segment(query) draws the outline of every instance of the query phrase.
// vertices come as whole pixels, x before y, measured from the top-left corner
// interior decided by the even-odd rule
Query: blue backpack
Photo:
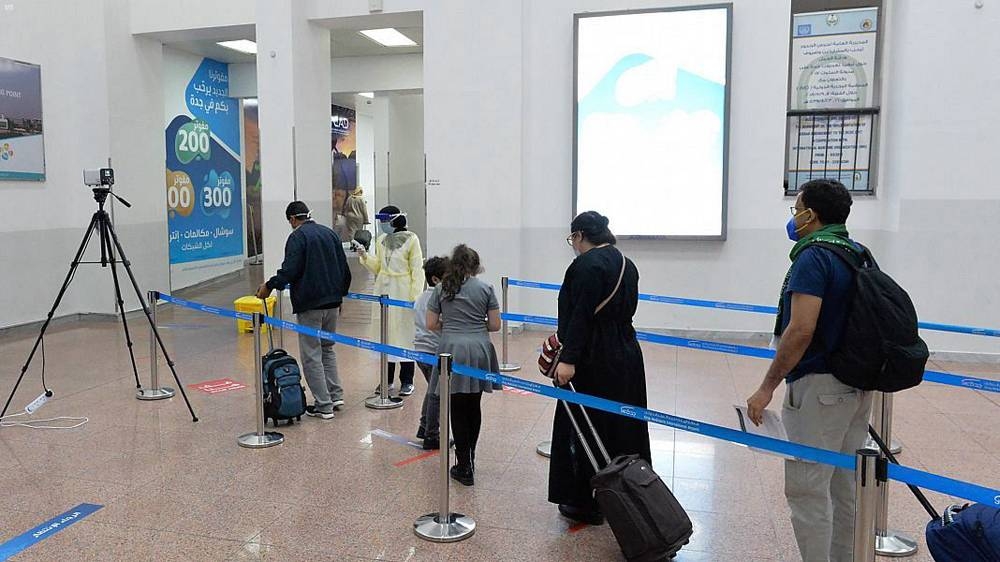
[[[306,412],[306,398],[301,382],[301,377],[298,362],[283,349],[273,349],[263,357],[262,383],[265,424],[268,418],[277,426],[279,420],[288,420],[291,424],[295,421],[301,421],[301,416]]]
[[[963,506],[954,505],[945,510],[943,518],[929,522],[926,529],[926,539],[928,548],[935,562],[1000,562],[1000,509],[982,504],[967,504]]]

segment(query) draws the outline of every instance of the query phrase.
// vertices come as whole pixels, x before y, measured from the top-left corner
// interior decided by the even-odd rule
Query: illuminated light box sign
[[[40,66],[0,57],[0,180],[45,181],[45,166],[43,132],[41,86],[41,71]]]
[[[610,217],[614,233],[627,237],[661,237],[707,239],[726,239],[726,215],[731,17],[731,4],[691,8],[587,14],[577,14],[575,24],[574,212],[595,210]]]

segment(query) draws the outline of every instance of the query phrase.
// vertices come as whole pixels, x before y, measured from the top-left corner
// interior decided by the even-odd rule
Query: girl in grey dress
[[[428,304],[427,325],[430,330],[441,331],[439,353],[452,353],[454,363],[495,373],[499,371],[497,355],[488,333],[500,330],[501,322],[498,302],[493,287],[475,277],[482,271],[478,253],[464,245],[459,245],[454,249],[449,268],[441,284],[437,286]],[[450,382],[451,425],[455,440],[457,463],[451,469],[451,477],[470,487],[474,482],[474,457],[481,426],[481,412],[480,401],[483,392],[491,392],[495,387],[490,382],[454,374]],[[438,371],[436,366],[431,381],[431,388],[437,391]]]

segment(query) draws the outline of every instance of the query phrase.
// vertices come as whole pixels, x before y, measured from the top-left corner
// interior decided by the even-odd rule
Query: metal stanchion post
[[[447,445],[440,449],[441,494],[438,512],[425,515],[417,519],[414,524],[414,531],[416,535],[428,541],[444,543],[461,541],[473,535],[477,525],[472,518],[459,513],[451,513],[449,502],[449,491],[450,481],[449,477],[450,451]],[[442,444],[450,441],[450,381],[452,361],[452,354],[440,354],[439,359],[440,428]]]
[[[511,372],[520,370],[520,364],[510,362],[508,354],[509,325],[506,317],[509,311],[508,306],[508,298],[509,278],[505,275],[502,279],[502,311],[503,315],[502,324],[502,355],[500,367],[500,372]]]
[[[150,377],[150,387],[138,390],[136,395],[137,399],[145,401],[168,399],[174,396],[175,392],[173,388],[159,386],[158,371],[158,351],[156,334],[153,330],[156,323],[156,305],[159,299],[159,293],[156,291],[148,291],[148,299],[150,310]]]
[[[366,407],[379,410],[399,408],[403,406],[403,398],[389,396],[388,369],[388,355],[383,351],[380,355],[380,377],[379,394],[369,398],[365,402]],[[380,343],[387,346],[388,334],[388,295],[381,295],[379,300],[380,308]]]
[[[877,465],[880,455],[878,451],[870,449],[861,449],[857,451],[855,475],[856,487],[856,507],[854,526],[854,562],[875,562],[874,532],[879,483],[876,477]]]
[[[546,458],[551,458],[551,449],[552,443],[550,440],[546,440],[539,443],[536,447],[536,453]]]
[[[883,403],[881,397],[883,393],[877,392],[874,398],[871,419],[872,426],[876,428],[885,443],[889,444],[889,450],[894,455],[900,454],[902,449],[901,445],[894,439],[887,435],[882,433],[880,426],[882,415],[882,411]],[[864,448],[874,449],[878,449],[877,443],[868,435]]]
[[[267,432],[263,429],[265,424],[263,406],[263,397],[261,329],[263,322],[263,314],[254,312],[253,317],[254,361],[254,373],[253,373],[255,396],[256,422],[256,432],[242,435],[238,438],[238,443],[241,447],[252,448],[266,448],[283,443],[284,435],[278,432]]]
[[[916,553],[918,548],[917,543],[914,539],[899,531],[889,529],[888,521],[889,486],[887,482],[880,487],[876,511],[874,544],[876,553],[881,556],[898,557],[910,556]],[[893,397],[891,393],[880,393],[875,396],[877,418],[873,419],[879,435],[885,443],[891,443]]]

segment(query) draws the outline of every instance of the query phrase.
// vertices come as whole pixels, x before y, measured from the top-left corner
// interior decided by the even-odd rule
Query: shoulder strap
[[[826,242],[814,242],[812,245],[827,249],[836,255],[848,265],[852,270],[857,271],[861,270],[863,265],[867,263],[872,267],[877,269],[878,267],[874,259],[867,248],[860,245],[863,251],[860,255],[845,248],[839,245]]]
[[[598,314],[613,298],[619,290],[626,269],[627,261],[623,253],[622,256],[622,267],[618,279],[614,288],[610,295],[605,300],[601,302],[595,310],[594,315]]]

